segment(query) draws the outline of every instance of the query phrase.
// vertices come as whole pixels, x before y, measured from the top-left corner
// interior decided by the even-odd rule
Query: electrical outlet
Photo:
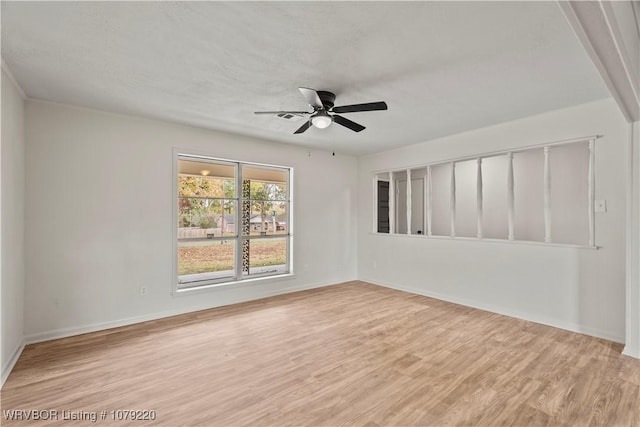
[[[603,213],[607,211],[606,202],[606,200],[596,200],[595,203],[595,212],[598,213]]]
[[[141,286],[140,289],[140,294],[141,296],[145,296],[147,293],[147,288],[145,286]]]
[[[377,269],[377,261],[374,260],[373,263],[373,269]]]

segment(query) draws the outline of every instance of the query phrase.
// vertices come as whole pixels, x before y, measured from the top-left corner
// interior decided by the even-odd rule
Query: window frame
[[[500,150],[418,164],[400,168],[377,170],[371,172],[371,177],[373,184],[373,197],[372,214],[373,222],[370,234],[385,236],[404,237],[430,239],[441,239],[519,244],[596,249],[600,248],[596,242],[595,211],[595,152],[596,142],[604,135],[593,135],[583,137]],[[455,164],[463,161],[476,160],[481,163],[483,159],[505,155],[511,155],[541,149],[547,154],[551,148],[564,145],[583,143],[587,145],[589,152],[589,163],[587,196],[588,202],[589,244],[555,242],[551,241],[523,240],[511,236],[506,239],[500,238],[488,238],[480,235],[475,237],[465,237],[455,235],[455,226],[449,235],[439,234],[429,234],[430,229],[427,225],[428,232],[421,235],[415,234],[397,233],[397,219],[394,214],[396,199],[390,196],[389,222],[390,222],[389,232],[379,232],[377,228],[378,220],[378,181],[389,181],[390,192],[394,191],[396,179],[392,176],[396,173],[425,167],[430,168],[436,166],[450,164],[455,170]],[[455,215],[455,201],[451,210],[451,216]],[[549,196],[549,191],[545,187],[545,197]],[[455,194],[455,188],[451,194],[453,198]],[[545,215],[549,212],[545,207]],[[552,226],[549,221],[548,227]]]
[[[172,294],[177,295],[191,292],[243,284],[259,281],[268,281],[281,279],[293,276],[292,260],[293,220],[292,210],[293,204],[293,167],[226,159],[193,150],[180,149],[174,148],[173,152],[172,199],[173,224],[171,228],[173,245]],[[235,241],[233,276],[214,279],[205,279],[180,283],[179,265],[178,224],[179,216],[178,207],[179,193],[178,178],[180,173],[179,166],[179,160],[234,166],[235,198],[224,198],[235,202],[235,215],[234,235],[228,236],[212,237],[213,241],[231,240]],[[243,196],[242,186],[243,166],[285,172],[286,178],[286,192],[285,199],[281,202],[286,204],[286,229],[284,234],[262,235],[257,236],[243,235],[241,228]],[[271,272],[255,274],[244,274],[242,268],[242,241],[257,239],[285,239],[285,271]]]

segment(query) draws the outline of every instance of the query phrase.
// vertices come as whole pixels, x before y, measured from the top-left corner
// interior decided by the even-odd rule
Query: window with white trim
[[[250,278],[286,274],[290,272],[290,205],[291,168],[231,161],[186,154],[177,154],[176,199],[176,253],[177,291],[222,283],[243,281]]]
[[[595,142],[598,136],[572,140],[483,154],[396,170],[378,172],[374,174],[374,231],[380,233],[437,236],[460,238],[513,240],[595,247]]]

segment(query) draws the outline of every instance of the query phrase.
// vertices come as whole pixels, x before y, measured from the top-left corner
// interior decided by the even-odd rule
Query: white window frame
[[[604,135],[593,135],[584,137],[527,146],[472,155],[394,169],[381,170],[372,172],[372,180],[374,185],[373,198],[373,227],[372,234],[383,236],[403,236],[419,238],[440,239],[451,239],[473,241],[498,242],[596,249],[600,248],[596,245],[595,235],[595,142]],[[390,183],[390,206],[395,205],[395,194],[391,194],[393,183],[397,180],[392,176],[396,172],[404,172],[408,174],[410,170],[415,169],[427,168],[428,174],[431,166],[450,164],[452,168],[451,179],[451,232],[449,236],[431,234],[429,213],[425,214],[427,232],[421,235],[399,234],[394,230],[396,218],[390,218],[390,233],[382,233],[377,231],[377,181],[384,180],[383,176],[388,176]],[[484,238],[480,227],[477,237],[459,237],[455,235],[455,176],[454,171],[455,163],[464,161],[477,160],[479,175],[483,159],[502,155],[507,155],[511,164],[507,185],[509,194],[509,202],[508,223],[509,235],[508,239]],[[589,155],[588,188],[588,216],[589,230],[588,245],[559,243],[552,242],[550,234],[550,208],[548,200],[550,196],[549,175],[549,158],[550,148],[574,143],[588,143]],[[544,190],[545,204],[544,216],[545,220],[545,241],[539,241],[519,240],[513,236],[513,165],[512,160],[513,154],[541,148],[545,151],[545,168],[544,172],[545,180]],[[480,180],[477,187],[478,225],[481,220],[483,212],[482,207],[482,184]],[[431,186],[431,181],[429,177],[425,187],[425,212],[430,212],[431,207],[430,192],[426,189]],[[412,206],[408,202],[407,211]],[[408,187],[408,198],[410,193],[410,187]]]
[[[220,158],[190,150],[173,149],[173,210],[172,238],[173,242],[173,265],[172,294],[177,295],[183,293],[267,280],[280,279],[293,276],[292,261],[293,220],[292,216],[293,204],[293,168],[289,166],[274,165]],[[231,165],[235,166],[235,183],[236,193],[233,199],[236,202],[234,236],[219,237],[213,240],[235,240],[234,277],[229,277],[180,283],[178,271],[178,241],[177,237],[178,229],[178,188],[179,160],[195,161],[207,163]],[[286,189],[286,234],[278,234],[263,236],[243,236],[241,229],[243,195],[242,194],[242,170],[243,166],[277,170],[287,172]],[[242,268],[242,243],[245,239],[249,240],[262,239],[285,239],[286,245],[286,263],[284,272],[243,275]]]

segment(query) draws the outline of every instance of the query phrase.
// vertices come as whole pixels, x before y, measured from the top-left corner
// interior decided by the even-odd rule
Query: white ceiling
[[[555,2],[92,2],[2,2],[2,56],[29,97],[128,113],[347,153],[364,154],[418,142],[607,97],[608,92]],[[368,128],[358,134],[336,124],[324,130],[313,128],[301,135],[292,135],[301,124],[276,117],[252,115],[255,110],[306,109],[306,104],[296,87],[303,86],[336,92],[338,105],[384,100],[390,110],[344,114]]]

